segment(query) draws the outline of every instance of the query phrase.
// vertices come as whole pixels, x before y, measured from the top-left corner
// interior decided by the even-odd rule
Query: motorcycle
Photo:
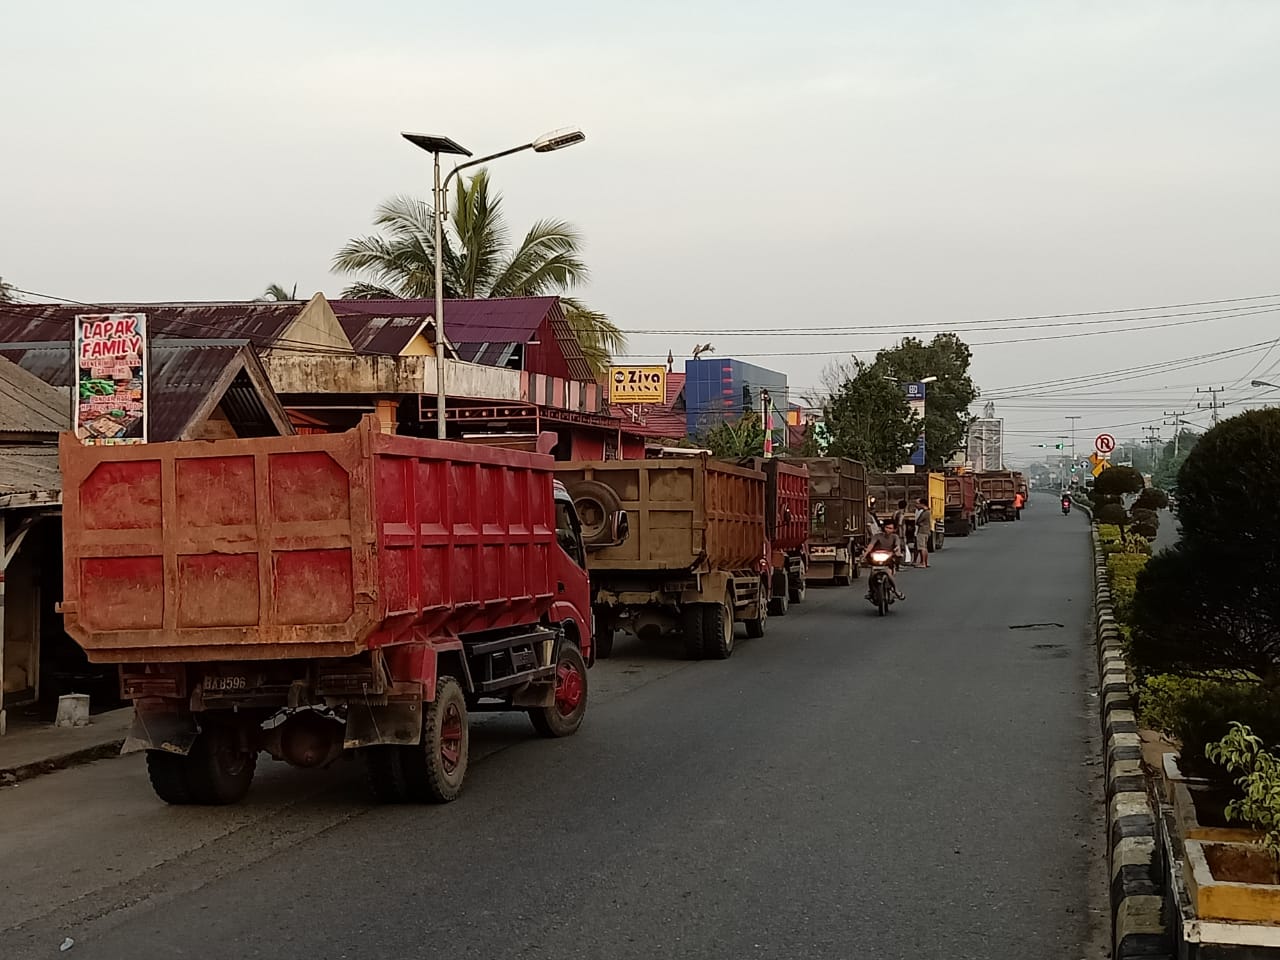
[[[1062,511],[1064,515],[1068,515],[1070,513],[1072,502],[1069,497],[1063,497],[1061,503]]]
[[[895,557],[891,550],[873,550],[870,555],[868,564],[871,568],[868,584],[868,599],[878,609],[879,615],[885,616],[896,599],[896,592],[889,572],[893,565]]]

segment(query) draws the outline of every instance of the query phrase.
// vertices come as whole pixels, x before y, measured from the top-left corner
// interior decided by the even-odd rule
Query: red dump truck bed
[[[766,477],[766,535],[773,550],[792,551],[803,547],[809,538],[809,520],[810,484],[808,467],[803,462],[774,458],[745,457],[735,461],[738,465],[762,472]]]
[[[380,434],[368,422],[345,434],[87,448],[65,435],[60,450],[64,484],[65,620],[67,630],[96,662],[154,662],[343,657],[389,644],[536,622],[557,597],[552,457],[534,453]]]

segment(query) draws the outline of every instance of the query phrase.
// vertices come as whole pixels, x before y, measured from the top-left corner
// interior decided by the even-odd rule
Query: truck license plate
[[[247,678],[243,676],[225,675],[205,675],[202,686],[205,693],[223,693],[245,691],[248,687]]]
[[[811,557],[818,560],[825,559],[834,559],[836,556],[836,548],[813,548],[811,551]]]

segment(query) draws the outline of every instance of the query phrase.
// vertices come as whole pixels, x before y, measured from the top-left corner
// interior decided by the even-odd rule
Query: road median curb
[[[1101,726],[1105,752],[1105,794],[1107,801],[1108,867],[1113,938],[1113,959],[1120,960],[1172,958],[1172,940],[1164,910],[1164,882],[1158,849],[1157,824],[1142,764],[1142,752],[1135,707],[1123,645],[1113,609],[1106,562],[1095,527],[1090,528],[1094,562],[1094,637],[1097,648]]]

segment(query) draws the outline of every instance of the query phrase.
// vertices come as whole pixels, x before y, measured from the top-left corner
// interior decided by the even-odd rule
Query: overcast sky
[[[679,333],[630,336],[635,355],[684,358],[696,342],[788,373],[795,395],[817,385],[831,359],[892,344],[902,333],[955,329],[970,342],[1061,337],[975,347],[974,378],[1005,418],[1011,459],[1024,459],[1069,428],[1064,416],[1078,413],[1081,448],[1102,428],[1133,437],[1168,409],[1195,409],[1197,387],[1228,385],[1231,401],[1256,397],[1250,378],[1280,375],[1280,349],[1257,348],[1143,378],[1119,372],[1107,386],[1008,388],[1200,356],[1280,337],[1280,313],[1192,314],[1209,306],[1137,312],[1110,324],[1005,319],[1280,294],[1280,121],[1280,2],[777,2],[522,3],[322,2],[5,2],[0,42],[0,275],[24,288],[85,301],[253,298],[270,282],[336,295],[344,284],[327,266],[344,239],[367,230],[374,206],[397,192],[427,192],[428,159],[398,138],[402,128],[446,134],[479,153],[515,145],[556,126],[581,125],[589,141],[566,152],[506,158],[493,171],[515,228],[542,216],[566,217],[585,233],[593,278],[584,296],[628,331],[675,330]],[[734,330],[875,326],[864,334],[743,336]],[[1280,297],[1228,306],[1280,309]]]

